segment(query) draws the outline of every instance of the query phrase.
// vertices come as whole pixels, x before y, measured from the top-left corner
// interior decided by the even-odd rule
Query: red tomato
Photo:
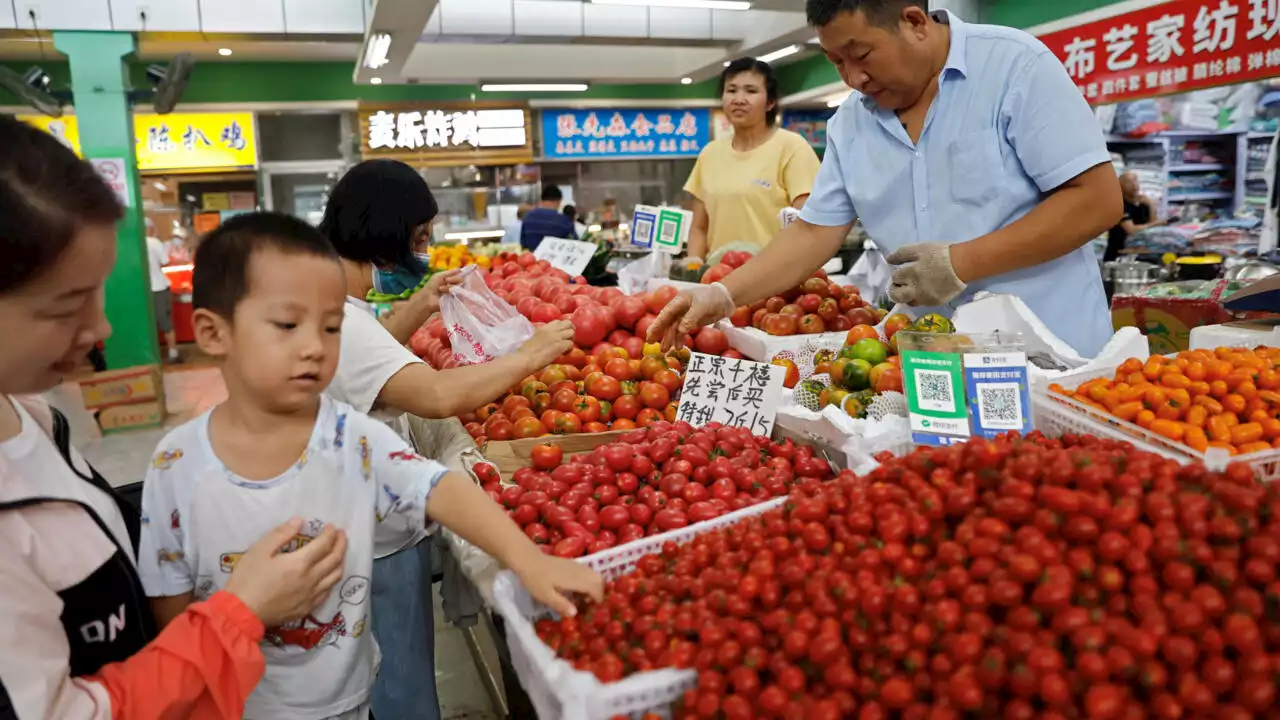
[[[550,470],[561,463],[563,456],[563,449],[557,445],[550,443],[541,443],[533,448],[530,455],[531,462],[533,467],[540,470]]]

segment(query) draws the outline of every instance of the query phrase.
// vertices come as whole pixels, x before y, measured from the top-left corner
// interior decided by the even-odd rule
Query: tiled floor
[[[118,487],[142,481],[151,454],[168,429],[189,420],[225,399],[226,391],[219,371],[206,367],[170,371],[165,374],[166,402],[170,415],[165,428],[125,433],[103,437],[97,428],[92,415],[83,407],[78,384],[67,383],[48,394],[49,401],[67,415],[71,425],[73,443],[104,477]],[[467,632],[448,624],[444,619],[437,588],[435,595],[436,643],[436,680],[443,718],[447,720],[495,720],[499,717],[482,680],[482,669],[478,667],[468,646]],[[499,677],[496,655],[487,629],[483,622],[475,629],[474,636],[495,677]]]

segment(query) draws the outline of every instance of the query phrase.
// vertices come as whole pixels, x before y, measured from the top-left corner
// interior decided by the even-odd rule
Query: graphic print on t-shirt
[[[360,606],[366,601],[369,587],[369,579],[358,576],[350,576],[342,585],[339,594],[341,599],[339,608],[328,621],[321,621],[310,614],[301,619],[276,628],[267,629],[263,639],[277,647],[293,646],[308,650],[336,644],[342,637],[350,637],[354,640],[359,639],[365,630],[365,621],[363,617],[349,629],[341,609],[342,605]]]

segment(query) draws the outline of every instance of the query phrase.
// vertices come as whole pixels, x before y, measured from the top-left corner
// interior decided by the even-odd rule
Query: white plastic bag
[[[670,254],[659,252],[652,252],[627,264],[618,271],[618,287],[624,294],[631,295],[646,291],[652,278],[667,278],[670,272],[671,258]]]
[[[848,278],[851,284],[858,288],[863,298],[874,304],[878,304],[882,298],[887,297],[892,279],[893,270],[877,247],[868,241],[865,246],[864,251],[848,274]]]
[[[473,265],[463,269],[460,275],[463,281],[440,299],[440,308],[443,322],[450,341],[454,360],[459,365],[480,364],[515,351],[534,334],[534,328],[529,321],[489,289]]]

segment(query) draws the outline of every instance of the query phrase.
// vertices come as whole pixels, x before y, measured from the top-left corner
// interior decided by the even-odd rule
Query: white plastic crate
[[[603,684],[591,673],[579,671],[557,656],[536,634],[533,622],[553,615],[552,611],[534,601],[513,573],[503,570],[494,582],[494,603],[505,622],[512,663],[541,720],[607,720],[614,716],[653,712],[669,718],[669,706],[696,685],[697,673],[693,670],[664,669],[635,674],[615,683]],[[660,552],[666,542],[686,543],[695,537],[783,506],[788,498],[781,497],[704,522],[630,543],[580,560],[609,580],[631,572],[640,558]]]
[[[1066,433],[1087,434],[1129,442],[1139,449],[1173,459],[1183,464],[1199,461],[1212,470],[1223,470],[1230,462],[1243,462],[1250,466],[1259,480],[1269,482],[1280,478],[1280,450],[1261,451],[1231,458],[1224,450],[1212,448],[1206,453],[1197,452],[1188,446],[1151,432],[1133,423],[1121,420],[1108,413],[1065,396],[1048,391],[1048,383],[1037,383],[1033,390],[1032,402],[1036,428],[1053,438]],[[1055,378],[1053,382],[1070,391],[1087,381],[1102,377],[1113,377],[1119,364],[1079,371]]]

